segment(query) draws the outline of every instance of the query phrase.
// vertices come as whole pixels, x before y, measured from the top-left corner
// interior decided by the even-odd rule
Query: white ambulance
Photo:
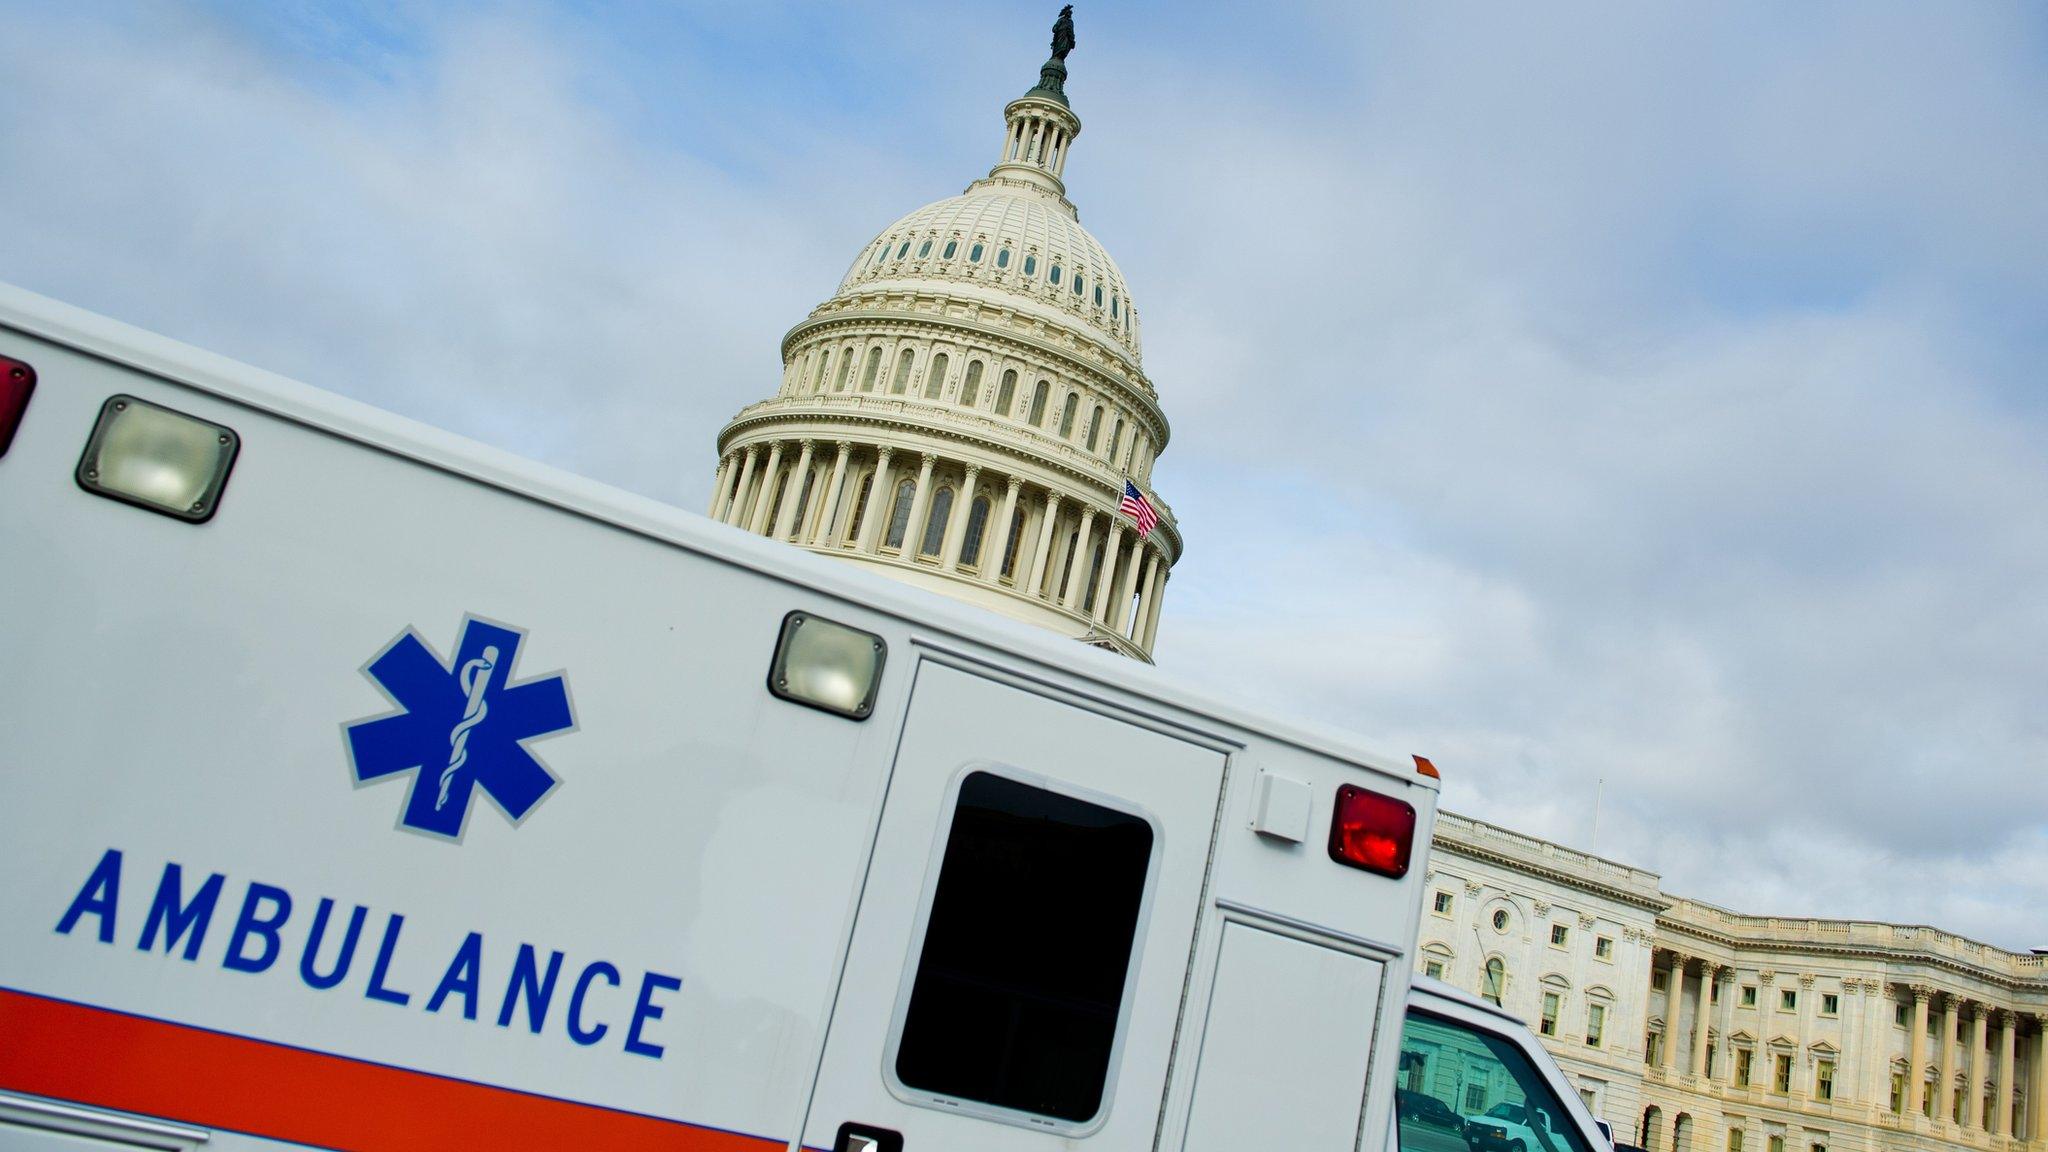
[[[1446,1060],[1400,1043],[1437,785],[1427,766],[1187,692],[1146,668],[654,503],[550,470],[14,289],[0,288],[0,1122],[0,1148],[661,1148],[718,1150],[1377,1149],[1396,1138],[1395,1092],[1446,1084]],[[1588,1122],[1550,1069],[1559,1116]]]

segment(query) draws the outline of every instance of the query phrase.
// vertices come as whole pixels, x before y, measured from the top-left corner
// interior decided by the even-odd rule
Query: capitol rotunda
[[[1139,659],[1150,660],[1168,573],[1182,551],[1172,510],[1149,488],[1152,466],[1170,431],[1142,365],[1139,317],[1122,274],[1066,198],[1062,173],[1081,125],[1063,90],[1072,24],[1064,13],[1038,84],[1007,105],[1001,158],[986,177],[893,223],[860,252],[834,294],[783,337],[783,379],[777,395],[741,410],[718,435],[720,462],[710,514],[726,523],[843,559]],[[1149,534],[1123,505],[1128,482],[1158,517]]]

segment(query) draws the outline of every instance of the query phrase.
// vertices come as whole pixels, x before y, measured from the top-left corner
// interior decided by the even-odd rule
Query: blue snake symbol
[[[451,783],[456,773],[468,760],[467,742],[470,731],[483,722],[489,710],[484,698],[499,654],[496,646],[485,646],[480,657],[466,662],[459,673],[459,683],[467,698],[463,717],[449,732],[450,754],[449,760],[439,777],[439,790],[435,808],[439,811],[449,800]]]

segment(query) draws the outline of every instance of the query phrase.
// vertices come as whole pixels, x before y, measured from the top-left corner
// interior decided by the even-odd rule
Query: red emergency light
[[[1346,783],[1337,790],[1328,847],[1330,858],[1339,863],[1396,879],[1404,876],[1409,867],[1416,821],[1415,808],[1403,801],[1374,793]]]
[[[36,383],[36,375],[33,368],[25,363],[0,355],[0,457],[6,453],[20,423]]]

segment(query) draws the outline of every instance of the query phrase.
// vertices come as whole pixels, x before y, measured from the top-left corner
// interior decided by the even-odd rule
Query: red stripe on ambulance
[[[579,1147],[672,1152],[765,1152],[786,1147],[783,1142],[520,1092],[0,989],[0,1088],[349,1152],[486,1147],[503,1150]]]

